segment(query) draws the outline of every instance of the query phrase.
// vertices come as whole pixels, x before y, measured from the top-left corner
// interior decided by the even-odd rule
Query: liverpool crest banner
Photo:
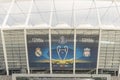
[[[81,68],[91,69],[92,68],[96,68],[97,64],[97,59],[98,51],[98,47],[99,35],[97,34],[91,34],[93,35],[87,34],[82,35],[84,34],[77,34],[76,37],[76,69]]]

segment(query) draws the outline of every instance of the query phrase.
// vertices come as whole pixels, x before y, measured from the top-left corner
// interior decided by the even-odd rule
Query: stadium
[[[72,80],[119,80],[120,70],[120,1],[118,0],[60,0],[0,0],[0,58],[0,80],[58,80],[65,80],[63,79]]]

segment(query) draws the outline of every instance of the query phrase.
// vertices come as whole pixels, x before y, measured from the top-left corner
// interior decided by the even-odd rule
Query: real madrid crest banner
[[[50,60],[49,55],[49,43],[48,39],[49,41],[48,35],[44,34],[39,34],[41,35],[27,35],[27,42],[28,50],[29,64],[30,68],[34,68],[38,69],[36,68],[43,69],[49,69],[49,62],[50,62],[49,58]]]

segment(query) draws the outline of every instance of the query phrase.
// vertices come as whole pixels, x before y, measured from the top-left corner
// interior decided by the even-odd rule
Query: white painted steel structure
[[[20,42],[21,42],[21,39],[22,39],[22,43],[17,44],[19,43],[14,44],[14,45],[18,46],[17,45],[23,45],[23,49],[22,46],[20,47],[22,48],[18,47],[19,50],[19,48],[24,51],[24,52],[19,52],[20,51],[15,52],[18,54],[20,53],[21,55],[25,54],[24,56],[23,55],[25,61],[23,62],[24,64],[19,64],[19,66],[22,66],[23,65],[23,68],[26,68],[28,72],[29,73],[30,73],[28,57],[27,46],[26,42],[27,44],[26,35],[29,34],[41,34],[39,31],[42,30],[42,31],[46,30],[50,31],[48,32],[49,34],[49,43],[51,43],[51,38],[50,36],[51,30],[73,30],[74,32],[74,51],[76,48],[75,49],[76,43],[76,30],[80,32],[80,33],[84,33],[82,32],[87,31],[87,34],[96,34],[96,30],[98,32],[100,33],[98,33],[100,38],[98,51],[99,51],[100,55],[99,53],[98,58],[97,66],[96,71],[98,70],[97,69],[109,69],[113,70],[111,69],[119,70],[119,61],[120,59],[119,50],[118,50],[120,46],[119,47],[120,41],[119,39],[120,35],[119,37],[120,32],[120,28],[119,27],[117,28],[111,28],[113,29],[106,27],[106,29],[104,25],[100,28],[95,28],[91,26],[90,27],[85,25],[81,25],[82,27],[78,26],[80,27],[73,28],[68,26],[67,28],[67,24],[62,24],[57,27],[50,28],[50,27],[45,25],[44,23],[43,25],[39,25],[35,27],[30,27],[26,28],[23,26],[24,27],[5,28],[1,29],[3,37],[0,38],[5,41],[4,42],[4,43],[2,42],[4,49],[4,50],[6,53],[6,55],[4,55],[5,61],[6,59],[5,63],[7,64],[6,70],[8,73],[6,74],[10,74],[9,73],[10,66],[7,66],[11,64],[12,63],[9,63],[10,60],[8,59],[11,59],[9,55],[12,54],[14,56],[13,52],[9,51],[10,52],[12,53],[8,53],[9,47],[9,45],[8,44],[12,44],[11,42],[8,43],[8,41],[13,39],[12,38],[12,35],[14,35],[13,38],[15,38],[16,41],[19,42],[19,40],[16,40],[18,38],[20,38]],[[50,68],[50,72],[52,75],[52,64],[50,63],[51,64]],[[13,66],[13,68],[17,68],[17,66],[18,65],[15,63],[11,65],[17,65],[15,66]],[[73,72],[75,75],[75,67],[74,65]],[[11,36],[7,36],[7,34],[11,34]],[[20,36],[24,38],[23,39],[21,38],[18,36],[22,35]],[[12,47],[14,48],[10,48],[13,49],[17,49],[17,48]],[[111,57],[110,59],[107,59],[107,57]],[[74,58],[74,63],[75,61],[75,56]],[[107,63],[108,60],[110,64]],[[103,49],[108,48],[105,50]],[[17,63],[20,61],[18,59],[18,62]],[[27,54],[23,53],[26,52],[26,53]],[[109,26],[111,25],[106,25]],[[42,35],[43,34],[45,33],[42,33]],[[111,33],[113,34],[108,34]],[[11,61],[13,62],[14,60]],[[97,73],[98,75],[98,72],[96,72]],[[16,33],[17,31],[17,35]],[[51,50],[50,48],[49,50]],[[104,37],[105,36],[107,37]],[[110,37],[111,36],[113,37]],[[74,52],[75,54],[75,51]],[[101,62],[102,61],[104,62]],[[110,62],[111,61],[113,62]],[[75,63],[74,64],[75,66]]]
[[[27,1],[12,0],[11,2],[8,0],[2,1],[4,0],[2,0],[0,4],[1,8],[0,16],[1,22],[0,21],[1,27],[1,35],[3,50],[4,54],[5,66],[4,66],[8,76],[9,74],[9,60],[7,57],[7,46],[5,34],[6,33],[10,31],[17,31],[22,30],[24,35],[23,35],[25,51],[26,55],[25,56],[26,64],[22,66],[26,66],[28,73],[30,73],[28,57],[26,37],[27,31],[25,30],[30,30],[39,29],[37,30],[44,29],[42,30],[47,29],[49,30],[49,37],[50,63],[50,73],[52,74],[51,52],[51,30],[58,29],[69,29],[74,30],[74,51],[76,48],[75,49],[76,44],[76,30],[98,30],[99,32],[99,39],[98,56],[98,60],[96,72],[98,75],[98,69],[100,69],[101,68],[99,64],[101,59],[100,57],[101,53],[102,36],[105,36],[102,34],[105,30],[107,35],[107,31],[119,31],[120,29],[119,25],[120,26],[119,22],[120,12],[119,8],[120,4],[119,0],[104,0],[106,1],[100,0],[89,0],[85,1],[79,0],[71,0],[68,2],[68,6],[67,8],[63,0],[57,2],[56,0],[45,0],[45,2],[41,0],[25,0]],[[36,3],[38,2],[39,3],[43,2],[45,6],[38,6],[40,5]],[[93,9],[93,13],[91,18],[89,18],[90,12],[92,12]],[[66,23],[62,25],[60,25],[57,27],[53,27],[59,24],[60,23]],[[73,72],[75,75],[75,62],[74,64]],[[113,11],[114,10],[118,12],[115,12],[117,13],[109,11],[110,9]],[[83,4],[83,3],[86,5],[82,5],[80,8],[79,4]],[[83,13],[85,9],[85,13],[81,14],[80,13],[83,10]],[[118,66],[116,69],[118,69],[120,72],[119,64]],[[91,4],[91,6],[89,5],[89,7],[86,7],[87,4]],[[39,21],[38,15],[42,19]],[[42,25],[38,25],[38,24],[42,23],[46,23]],[[26,2],[27,4],[31,3],[30,4],[29,6],[26,6]],[[113,13],[118,14],[118,16],[114,15],[113,14]],[[68,14],[67,15],[63,12],[66,12],[66,14],[68,10]],[[104,13],[101,13],[102,11],[103,8]],[[82,17],[83,15],[85,20],[81,20],[84,18]],[[20,34],[22,34],[19,31],[18,36]],[[117,33],[119,32],[115,32],[115,36]],[[61,7],[66,9],[64,9],[62,10]],[[58,15],[61,15],[62,12],[62,17]],[[63,4],[63,6],[59,6],[62,4]],[[5,7],[5,13],[4,11],[3,7],[4,9]],[[106,17],[107,14],[108,11],[109,13]],[[67,24],[71,26],[66,26]],[[89,25],[84,25],[86,24],[91,24]],[[75,56],[74,58],[74,63],[75,61]],[[36,25],[37,25],[39,26],[37,28]],[[104,3],[104,5],[101,4]],[[81,11],[80,12],[76,12],[79,11]],[[88,15],[85,14],[88,13]],[[32,15],[36,14],[35,15],[35,16]],[[17,17],[14,16],[17,15]],[[71,21],[68,20],[71,19]],[[117,63],[118,65],[119,63],[119,62]],[[104,18],[105,16],[105,19],[102,18]],[[56,6],[55,4],[56,2]],[[74,2],[74,6],[73,4]],[[94,6],[93,4],[94,2]],[[107,3],[107,7],[106,5]],[[43,7],[43,11],[42,9]],[[95,15],[96,13],[96,17]],[[37,15],[37,19],[36,17]],[[87,21],[88,19],[88,23]],[[108,20],[108,24],[107,22]]]

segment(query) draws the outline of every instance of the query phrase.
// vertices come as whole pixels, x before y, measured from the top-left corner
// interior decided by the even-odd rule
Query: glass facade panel
[[[120,45],[120,35],[119,37],[120,31],[114,30],[102,30],[101,35],[101,42],[100,53],[100,57],[99,68],[114,69],[118,69],[119,67],[120,53],[119,54],[120,50],[119,52],[120,47],[119,43]],[[104,61],[103,59],[104,57]]]
[[[27,65],[26,62],[26,56],[25,47],[24,34],[24,30],[5,30],[3,31],[4,33],[5,44],[7,57],[9,72],[10,70],[10,74],[14,72],[14,73],[18,72],[17,71],[22,73],[26,72]],[[24,72],[20,72],[23,70],[24,70]],[[13,71],[15,70],[16,72]]]
[[[4,58],[3,47],[2,43],[1,32],[0,35],[0,70],[6,69],[5,68],[5,62]]]

